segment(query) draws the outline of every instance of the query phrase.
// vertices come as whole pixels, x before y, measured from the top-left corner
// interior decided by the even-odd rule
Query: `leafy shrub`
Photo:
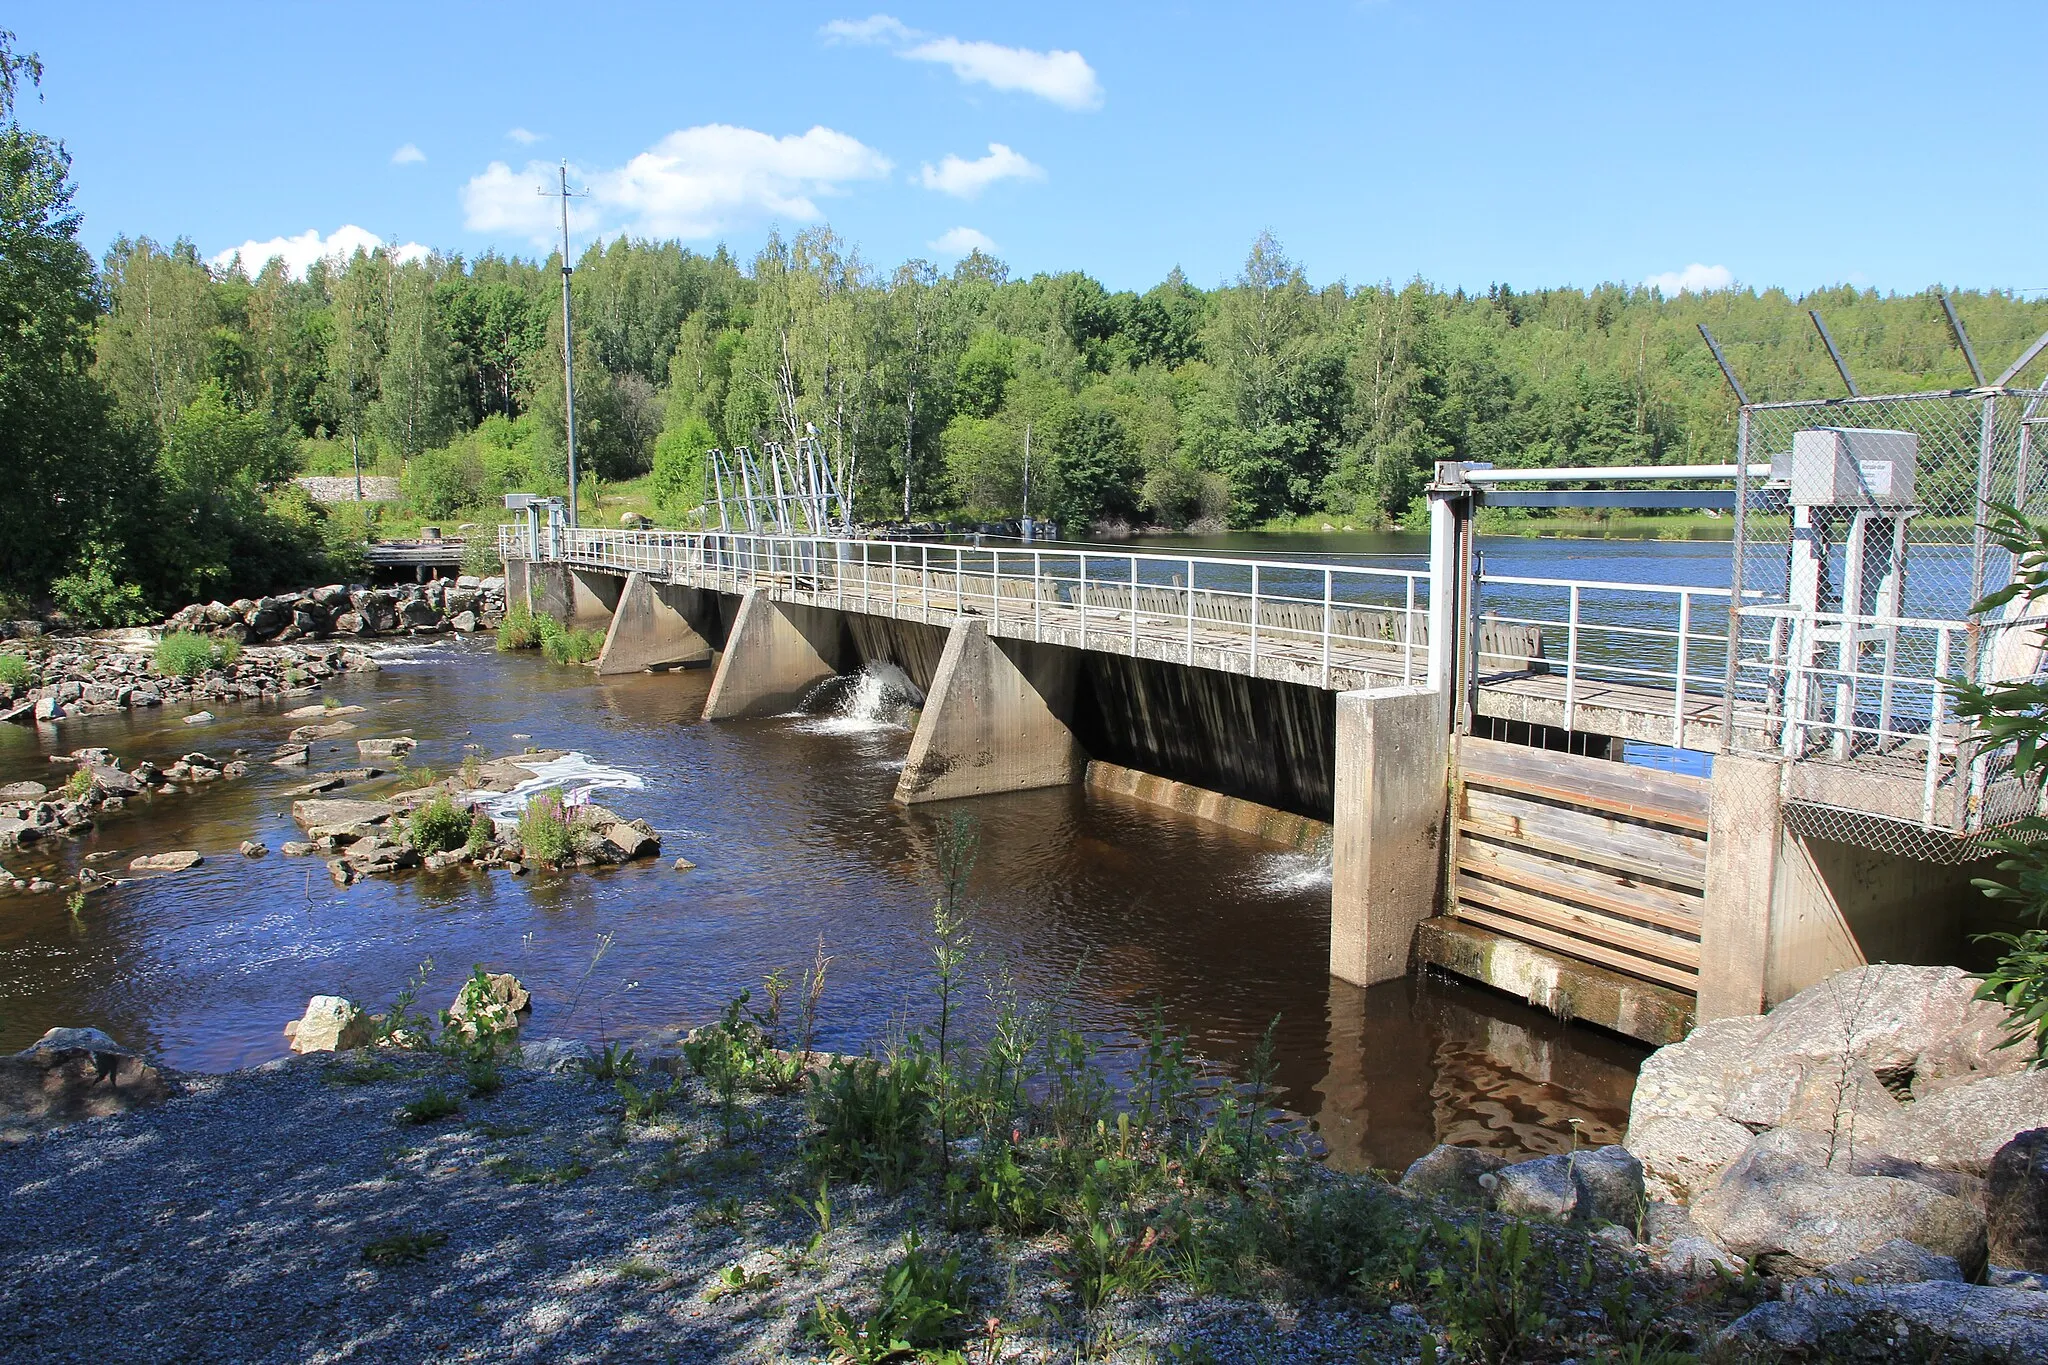
[[[504,570],[499,555],[496,525],[477,527],[465,537],[460,566],[461,573],[480,578],[497,576]]]
[[[594,629],[571,629],[543,614],[534,618],[543,654],[552,662],[563,664],[580,664],[595,658],[602,652],[605,632]]]
[[[65,796],[74,801],[83,801],[91,795],[94,787],[93,778],[87,770],[80,768],[71,775],[64,784],[63,789]]]
[[[213,668],[225,667],[239,657],[241,645],[232,639],[214,640],[194,632],[172,632],[164,636],[156,647],[154,658],[156,669],[164,675],[185,678],[196,677]]]
[[[411,846],[423,854],[440,853],[463,847],[467,841],[472,820],[469,813],[457,806],[450,796],[444,793],[412,811],[407,819],[407,838]]]
[[[930,1054],[914,1049],[883,1062],[867,1057],[837,1060],[813,1091],[813,1115],[820,1129],[814,1140],[811,1157],[823,1175],[872,1181],[891,1193],[905,1187],[922,1162],[929,1121],[927,1094],[931,1069]]]
[[[494,846],[496,839],[495,822],[486,814],[479,810],[472,818],[464,839],[464,847],[473,855],[481,855],[487,852]]]
[[[523,605],[510,608],[498,627],[496,647],[499,651],[506,652],[539,647],[541,638],[535,615]]]
[[[574,830],[558,794],[544,791],[529,798],[518,824],[519,841],[526,857],[547,865],[557,865],[570,859],[575,851]]]
[[[464,439],[444,448],[421,451],[408,462],[401,483],[401,490],[412,507],[424,517],[445,517],[460,509],[476,505],[484,497],[485,471],[482,461],[469,440]]]
[[[841,1360],[879,1363],[960,1342],[970,1298],[969,1285],[957,1251],[936,1262],[925,1255],[915,1232],[906,1235],[904,1253],[884,1275],[879,1306],[864,1319],[856,1319],[844,1306],[820,1304],[805,1323],[811,1335],[827,1344]]]
[[[133,625],[149,619],[151,615],[140,588],[125,579],[126,559],[118,548],[98,541],[88,542],[69,572],[52,582],[51,595],[68,616],[89,627],[113,627]]]
[[[17,686],[25,684],[31,676],[31,668],[28,660],[25,656],[15,653],[0,653],[0,685]]]

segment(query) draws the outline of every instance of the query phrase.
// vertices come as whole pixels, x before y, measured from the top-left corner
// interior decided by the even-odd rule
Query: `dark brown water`
[[[312,769],[276,769],[260,761],[293,725],[276,705],[216,705],[217,722],[189,727],[163,712],[33,729],[0,725],[0,782],[62,777],[47,755],[102,744],[132,762],[245,748],[258,760],[251,775],[108,816],[86,841],[5,858],[12,871],[63,880],[91,853],[112,869],[140,853],[198,849],[202,867],[96,895],[75,923],[61,895],[0,897],[0,1049],[15,1050],[54,1025],[94,1024],[182,1069],[227,1070],[284,1055],[283,1027],[314,993],[344,994],[381,1008],[426,957],[437,965],[421,1003],[441,1008],[473,963],[515,972],[536,996],[531,1033],[615,1037],[711,1019],[727,998],[775,969],[804,966],[820,942],[832,957],[823,1046],[855,1049],[928,1012],[933,851],[947,807],[900,808],[889,800],[910,736],[884,714],[824,714],[711,725],[698,722],[708,671],[609,679],[472,644],[441,644],[388,657],[384,672],[343,678],[324,695],[366,707],[356,734],[316,746]],[[1279,1078],[1287,1105],[1316,1117],[1337,1162],[1396,1167],[1443,1139],[1538,1153],[1583,1142],[1617,1138],[1642,1050],[1473,987],[1425,979],[1360,991],[1328,977],[1328,867],[1238,833],[1106,794],[1064,788],[959,803],[977,822],[981,848],[972,883],[976,944],[986,971],[1007,968],[1028,998],[1062,1002],[1112,1049],[1144,1030],[1155,1007],[1218,1065],[1240,1067],[1276,1014]],[[412,762],[451,772],[474,744],[488,757],[532,745],[578,751],[638,789],[602,790],[596,799],[663,832],[663,859],[618,870],[516,879],[504,874],[409,875],[336,889],[317,860],[237,856],[239,841],[295,838],[286,791],[322,770],[356,765],[354,739],[402,734],[421,740]],[[678,854],[700,866],[672,872]]]

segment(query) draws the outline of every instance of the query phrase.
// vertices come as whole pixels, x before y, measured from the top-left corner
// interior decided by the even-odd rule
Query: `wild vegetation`
[[[1269,235],[1258,238],[1236,278],[1205,289],[1176,272],[1145,291],[1113,291],[1079,270],[1017,278],[979,252],[943,272],[926,260],[881,270],[825,226],[769,240],[752,257],[621,238],[590,245],[575,263],[577,440],[592,486],[627,484],[629,506],[680,524],[702,503],[705,448],[793,440],[812,427],[849,476],[864,518],[1008,518],[1028,509],[1076,531],[1122,523],[1245,527],[1304,519],[1374,524],[1402,517],[1437,458],[1581,464],[1725,460],[1731,447],[1734,404],[1694,328],[1711,324],[1754,397],[1835,393],[1838,380],[1802,310],[1820,307],[1866,390],[1947,387],[1969,380],[1933,292],[1891,296],[1844,286],[1796,299],[1775,288],[1666,296],[1632,285],[1446,292],[1422,280],[1314,284]],[[0,505],[10,535],[0,592],[57,602],[82,620],[113,623],[204,596],[231,596],[346,568],[368,534],[420,518],[496,520],[502,492],[565,490],[557,260],[442,255],[401,263],[382,250],[314,264],[301,280],[274,262],[207,263],[191,241],[121,237],[96,267],[84,249],[63,145],[18,123],[13,104],[44,72],[0,36],[0,207],[10,248],[0,269],[0,312],[34,321],[0,357],[0,455],[9,470]],[[2048,301],[1966,291],[1953,296],[1983,355],[2007,357],[2048,326]],[[396,474],[404,504],[322,510],[293,488],[289,474]]]

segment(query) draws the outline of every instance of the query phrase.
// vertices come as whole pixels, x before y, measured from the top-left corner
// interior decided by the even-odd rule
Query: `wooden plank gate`
[[[1466,736],[1458,740],[1458,780],[1453,793],[1452,914],[1497,933],[1688,992],[1698,989],[1708,821],[1708,782],[1701,778]]]

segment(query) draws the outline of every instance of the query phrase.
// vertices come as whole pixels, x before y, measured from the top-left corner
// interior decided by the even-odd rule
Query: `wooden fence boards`
[[[1705,874],[1708,783],[1702,778],[1469,737],[1459,740],[1455,802],[1452,913],[1483,927],[1665,985],[1697,991]]]

